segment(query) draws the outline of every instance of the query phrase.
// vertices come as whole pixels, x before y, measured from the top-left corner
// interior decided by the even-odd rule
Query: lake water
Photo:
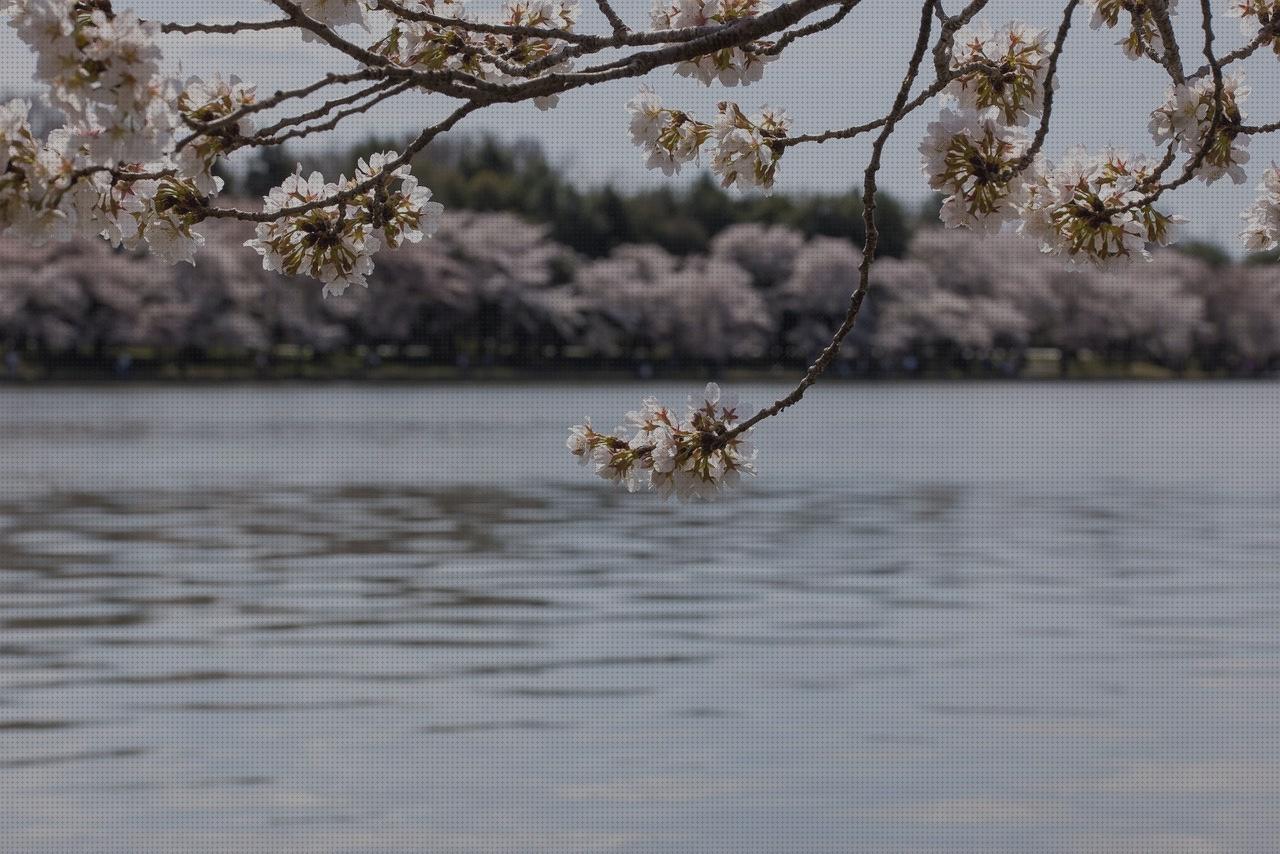
[[[650,391],[677,403],[698,387],[302,387],[0,390],[0,846],[13,852],[336,851],[993,852],[1012,851],[1280,851],[1280,386],[1264,384],[819,385],[801,407],[759,429],[761,475],[728,501],[692,507],[617,492],[577,467],[562,446],[566,426],[588,415],[608,427]],[[742,398],[766,403],[783,387],[746,386]]]

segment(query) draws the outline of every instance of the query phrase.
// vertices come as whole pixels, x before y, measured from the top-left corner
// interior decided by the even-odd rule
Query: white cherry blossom
[[[256,236],[245,244],[263,256],[263,268],[289,275],[306,274],[324,283],[323,295],[340,295],[352,284],[367,286],[367,277],[373,268],[371,257],[381,246],[372,226],[349,215],[347,206],[335,204],[316,207],[303,213],[285,216],[278,220],[259,224]],[[264,200],[264,211],[271,213],[331,199],[341,191],[336,184],[327,183],[321,173],[315,172],[305,179],[299,171],[271,190]]]
[[[571,428],[565,447],[582,463],[590,465],[601,478],[625,485],[630,492],[646,489],[682,500],[715,498],[726,489],[739,483],[743,475],[754,475],[756,454],[744,432],[734,432],[742,420],[738,406],[722,394],[718,385],[710,382],[699,397],[691,397],[684,419],[652,398],[645,400],[641,408],[626,415],[628,424],[612,434],[597,433],[588,423]]]
[[[1172,87],[1164,103],[1154,111],[1148,125],[1152,138],[1158,143],[1175,143],[1185,154],[1194,155],[1202,148],[1213,124],[1213,107],[1215,100],[1215,84],[1211,78],[1203,78],[1192,83]],[[1214,137],[1197,171],[1197,176],[1209,185],[1222,177],[1229,176],[1235,184],[1243,184],[1247,179],[1242,165],[1249,161],[1249,135],[1240,132],[1244,117],[1239,105],[1249,93],[1238,74],[1224,78],[1221,105]]]
[[[642,148],[647,154],[647,167],[658,169],[669,175],[679,172],[682,166],[697,159],[701,148],[711,135],[712,127],[693,118],[684,112],[664,107],[656,94],[647,89],[643,89],[628,102],[627,108],[631,115],[630,132],[633,143]]]
[[[1250,251],[1258,252],[1276,249],[1280,244],[1280,166],[1273,164],[1264,174],[1262,184],[1259,189],[1258,198],[1252,207],[1241,216],[1247,224],[1242,234],[1246,248]]]
[[[749,118],[734,102],[723,102],[719,108],[719,115],[713,131],[716,146],[711,163],[712,172],[720,176],[724,187],[736,185],[743,188],[759,188],[768,192],[773,186],[778,161],[784,149],[775,144],[786,137],[790,127],[790,118],[785,111],[765,106],[757,116]]]
[[[366,12],[368,5],[367,0],[298,0],[298,6],[307,16],[318,22],[331,27],[338,27],[355,25],[367,28]],[[315,39],[313,35],[308,34],[306,38]]]
[[[181,174],[192,179],[203,193],[213,195],[221,190],[223,181],[211,173],[220,157],[235,150],[240,140],[249,137],[254,131],[253,115],[241,115],[232,122],[227,119],[257,102],[255,87],[244,84],[238,77],[232,76],[225,80],[218,76],[209,82],[197,77],[190,78],[176,98],[176,110],[188,125],[199,128],[217,128],[198,135],[177,153],[175,162]]]
[[[351,284],[367,287],[367,278],[373,269],[372,256],[385,246],[396,249],[405,242],[417,242],[437,230],[444,207],[430,200],[430,190],[420,186],[405,163],[391,168],[400,158],[395,151],[386,151],[359,161],[355,179],[340,178],[336,183],[327,183],[321,173],[315,172],[305,179],[299,170],[265,196],[263,208],[265,213],[278,213],[292,208],[313,205],[309,210],[257,225],[256,236],[245,244],[262,255],[264,269],[291,275],[307,275],[324,283],[323,295],[341,296]],[[361,190],[371,182],[374,187]],[[332,200],[333,204],[316,204]]]
[[[1062,255],[1071,261],[1106,266],[1138,257],[1149,259],[1147,244],[1169,244],[1171,226],[1182,220],[1163,214],[1144,201],[1152,168],[1143,158],[1130,158],[1120,152],[1112,151],[1100,156],[1092,155],[1081,149],[1073,149],[1057,168],[1049,168],[1028,186],[1020,231],[1041,240],[1043,252]]]
[[[1088,0],[1093,9],[1091,26],[1096,29],[1101,27],[1114,28],[1127,22],[1129,29],[1128,34],[1118,42],[1127,57],[1133,60],[1163,56],[1164,46],[1157,19],[1149,0]],[[1176,11],[1177,0],[1166,0],[1167,8],[1171,15]]]
[[[773,44],[758,40],[742,47],[728,47],[678,64],[674,70],[679,75],[696,79],[708,86],[714,81],[726,86],[748,85],[761,79],[766,64],[775,58],[769,51]],[[768,9],[762,0],[658,0],[651,14],[651,24],[655,30],[662,30],[722,24],[757,16]]]
[[[957,76],[946,89],[964,107],[977,111],[993,109],[1004,124],[1026,125],[1031,118],[1041,115],[1044,89],[1051,46],[1044,31],[1017,24],[1012,24],[994,33],[986,25],[966,27],[957,33],[953,50],[952,69],[959,69],[978,64],[982,67]]]
[[[1020,172],[1017,168],[1030,143],[1030,138],[1022,129],[1002,125],[999,120],[1000,112],[993,108],[982,112],[945,110],[937,121],[930,124],[920,148],[930,187],[945,194],[940,217],[947,227],[965,227],[988,231],[998,230],[1006,222],[1015,221],[1027,200],[1027,185],[1035,179],[1039,164],[1033,163]]]

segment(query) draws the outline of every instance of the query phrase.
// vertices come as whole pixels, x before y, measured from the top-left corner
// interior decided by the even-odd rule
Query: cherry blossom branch
[[[1147,6],[1154,19],[1161,38],[1163,52],[1160,62],[1166,69],[1175,83],[1180,85],[1186,81],[1179,47],[1175,31],[1170,18],[1168,0],[1147,0]]]
[[[873,144],[870,160],[864,172],[863,211],[865,237],[857,287],[850,297],[849,305],[843,320],[831,340],[790,393],[724,433],[720,441],[727,442],[741,435],[765,419],[775,416],[801,400],[808,388],[815,384],[837,356],[844,340],[853,327],[869,290],[871,268],[874,262],[879,236],[875,215],[876,206],[877,178],[885,146],[903,114],[929,44],[936,0],[924,0],[915,47],[905,76],[879,135]]]
[[[1280,18],[1264,24],[1252,40],[1245,46],[1222,56],[1219,61],[1219,66],[1224,67],[1248,59],[1261,47],[1280,37]],[[1211,65],[1205,64],[1187,77],[1187,81],[1201,79],[1211,74],[1212,70]]]
[[[362,101],[348,108],[333,112],[326,121],[313,125],[293,128],[276,136],[263,135],[276,132],[295,123],[292,118],[271,130],[260,131],[253,137],[244,141],[244,146],[276,146],[288,141],[331,130],[347,118],[365,113],[374,106],[404,93],[414,87],[411,80],[392,85],[393,81],[381,83],[357,93]],[[327,115],[330,111],[326,109],[318,115]]]
[[[1020,173],[1026,170],[1036,159],[1043,147],[1049,132],[1054,100],[1055,80],[1057,65],[1065,47],[1065,43],[1071,29],[1074,13],[1079,4],[1079,0],[1069,0],[1062,13],[1061,20],[1047,63],[1047,70],[1042,91],[1043,103],[1040,122],[1033,139],[1027,150],[1015,164],[1014,171]]]
[[[1200,0],[1203,41],[1203,54],[1210,69],[1214,84],[1208,130],[1204,135],[1204,140],[1177,178],[1167,183],[1154,183],[1148,193],[1126,205],[1124,210],[1133,210],[1148,207],[1157,201],[1167,192],[1183,186],[1196,178],[1198,172],[1215,143],[1222,119],[1223,107],[1224,78],[1221,66],[1213,51],[1214,35],[1212,12],[1208,0]],[[1172,162],[1172,158],[1166,157],[1160,168],[1151,178],[1156,182]]]
[[[599,34],[575,31],[576,5],[566,0],[509,0],[497,22],[472,20],[451,0],[448,17],[424,0],[269,0],[284,19],[226,24],[145,22],[103,0],[10,0],[19,37],[40,55],[36,73],[68,124],[45,139],[32,133],[25,101],[0,105],[0,143],[9,159],[0,176],[0,229],[40,239],[94,231],[129,249],[144,245],[170,260],[191,261],[204,238],[192,228],[208,218],[256,223],[252,246],[267,269],[320,279],[327,297],[368,280],[375,253],[429,236],[443,211],[411,172],[412,161],[434,139],[485,106],[529,101],[546,110],[564,93],[665,68],[708,84],[747,85],[798,40],[831,30],[849,18],[861,0],[790,0],[765,11],[764,0],[661,0],[648,31],[632,31],[608,0],[594,0],[611,31]],[[1210,0],[1200,0],[1206,66],[1186,76],[1167,0],[1092,0],[1107,27],[1129,14],[1126,54],[1159,62],[1174,82],[1165,102],[1152,113],[1149,128],[1164,155],[1153,169],[1146,157],[1070,155],[1056,164],[1042,154],[1052,122],[1057,71],[1081,0],[1064,0],[1056,35],[1015,23],[997,31],[971,26],[989,2],[971,0],[949,15],[938,0],[923,0],[913,53],[888,113],[871,121],[816,133],[791,134],[791,117],[776,107],[749,114],[733,101],[721,101],[714,124],[663,103],[644,87],[629,104],[632,139],[646,150],[650,166],[671,173],[709,151],[710,169],[726,185],[769,190],[789,148],[875,134],[862,183],[864,239],[855,287],[840,325],[790,393],[743,421],[713,386],[685,422],[655,404],[629,416],[638,430],[633,440],[576,427],[569,447],[611,479],[696,495],[752,468],[745,432],[798,402],[835,360],[868,295],[878,244],[878,176],[887,146],[901,121],[945,92],[953,96],[930,125],[919,149],[930,186],[943,194],[941,217],[946,226],[994,230],[1010,222],[1052,254],[1101,265],[1147,253],[1147,244],[1168,244],[1171,218],[1152,206],[1165,193],[1198,178],[1210,183],[1225,175],[1242,182],[1249,140],[1280,131],[1280,123],[1245,125],[1239,103],[1247,92],[1236,73],[1226,80],[1222,69],[1280,42],[1280,3],[1251,0],[1236,10],[1259,27],[1247,46],[1217,58]],[[403,151],[370,153],[335,181],[294,173],[268,192],[259,211],[217,206],[220,159],[241,148],[272,146],[326,132],[410,91],[434,93],[456,102],[446,118],[421,130]],[[263,99],[237,78],[178,81],[161,68],[160,34],[228,34],[295,29],[300,40],[320,43],[357,67]],[[1251,251],[1280,246],[1280,168],[1268,170],[1242,236]],[[383,25],[366,46],[342,27]],[[915,92],[930,53],[936,79]],[[289,104],[282,116],[258,128],[259,114]],[[1163,181],[1180,156],[1188,157],[1178,177]]]
[[[391,63],[385,58],[341,37],[331,28],[308,16],[299,5],[291,0],[267,0],[287,15],[293,25],[310,32],[326,44],[350,57],[363,65],[375,67],[387,66]]]
[[[889,116],[883,116],[877,119],[855,126],[813,134],[805,134],[790,136],[777,142],[778,147],[785,148],[807,143],[823,144],[828,141],[853,139],[863,134],[884,126],[889,120]],[[940,94],[957,74],[975,70],[981,66],[969,65],[956,72],[948,71],[945,77],[938,79],[914,98],[906,105],[900,118],[905,117]]]
[[[1280,121],[1262,125],[1246,125],[1238,128],[1238,132],[1242,134],[1253,135],[1259,135],[1280,132]]]
[[[608,0],[596,0],[596,5],[612,27],[616,36],[624,35],[630,31],[630,29],[614,9]]]
[[[657,68],[676,64],[754,41],[783,30],[822,8],[837,4],[843,0],[794,0],[759,16],[740,19],[723,26],[693,28],[687,32],[696,33],[693,38],[648,51],[641,51],[607,64],[577,72],[552,72],[525,83],[491,84],[479,87],[480,91],[461,94],[482,104],[509,103],[555,95],[580,87],[641,76]],[[425,72],[410,72],[405,75],[420,80],[440,79]],[[444,89],[439,89],[446,94],[453,94]]]
[[[987,0],[973,0],[960,12],[953,16],[947,16],[939,3],[935,5],[935,12],[941,23],[941,33],[933,52],[935,71],[939,79],[944,78],[949,71],[952,57],[956,33],[969,24],[973,19],[987,4]]]
[[[439,15],[434,13],[410,10],[395,0],[379,0],[379,8],[403,20],[421,23],[427,23],[462,31],[519,37],[555,40],[602,48],[624,46],[623,34],[616,33],[611,37],[583,34],[567,29],[505,24],[497,24]]]
[[[296,26],[295,22],[291,19],[278,19],[267,21],[239,22],[222,24],[202,23],[164,23],[160,25],[161,32],[168,34],[219,34],[234,35],[248,31],[262,31],[292,28]]]
[[[286,101],[290,101],[313,95],[324,88],[355,83],[381,76],[378,70],[364,68],[348,74],[327,74],[314,83],[287,91],[279,91],[267,99],[252,102],[243,106],[212,122],[192,122],[191,118],[186,121],[197,130],[178,141],[178,145],[174,147],[174,151],[181,151],[198,138],[235,126],[255,113],[275,108]]]
[[[481,104],[469,102],[456,109],[443,121],[422,131],[405,149],[403,153],[385,164],[383,172],[334,194],[329,194],[307,203],[284,207],[272,212],[255,212],[229,208],[208,207],[204,214],[207,218],[234,219],[248,222],[267,223],[291,217],[295,217],[317,210],[342,204],[370,191],[385,181],[384,174],[390,174],[405,166],[434,139],[441,134],[451,129],[466,116],[480,108]]]
[[[323,117],[340,108],[355,103],[389,88],[396,81],[381,80],[354,93],[328,101],[313,109],[300,114],[283,119],[273,124],[259,129],[250,140],[266,140],[284,129]]]
[[[187,123],[197,128],[193,133],[181,139],[175,147],[175,152],[180,152],[199,137],[236,126],[243,120],[256,113],[277,107],[287,101],[307,97],[329,86],[353,83],[371,79],[380,76],[381,72],[371,69],[362,69],[348,74],[338,74],[330,73],[314,83],[293,90],[279,91],[269,98],[251,103],[234,110],[225,116],[210,122],[196,122],[188,119]]]
[[[829,29],[841,23],[862,0],[843,0],[835,13],[824,20],[816,22],[786,33],[780,38],[776,44],[761,52],[767,55],[779,55],[791,44],[797,40]]]

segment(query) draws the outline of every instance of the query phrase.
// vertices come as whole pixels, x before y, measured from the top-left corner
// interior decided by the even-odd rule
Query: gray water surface
[[[1280,387],[1273,385],[830,385],[758,431],[762,475],[725,502],[691,507],[617,492],[577,467],[562,446],[566,426],[588,415],[607,428],[648,393],[683,402],[687,386],[110,388],[0,391],[0,850],[17,852],[328,851],[1030,851],[1280,851]],[[742,387],[743,398],[766,403],[783,387]]]

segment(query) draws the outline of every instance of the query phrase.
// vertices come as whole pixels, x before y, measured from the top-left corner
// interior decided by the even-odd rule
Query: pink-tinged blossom
[[[730,262],[748,273],[755,288],[767,290],[780,286],[791,276],[798,255],[805,244],[804,235],[782,225],[767,226],[756,223],[741,223],[727,227],[712,238],[709,247],[711,258]]]
[[[165,99],[170,83],[160,72],[159,26],[141,20],[131,11],[112,13],[68,0],[13,0],[9,7],[11,25],[36,54],[36,78],[49,85],[49,97],[66,115],[69,123],[87,142],[88,153],[100,162],[142,162],[162,159],[174,125]]]

